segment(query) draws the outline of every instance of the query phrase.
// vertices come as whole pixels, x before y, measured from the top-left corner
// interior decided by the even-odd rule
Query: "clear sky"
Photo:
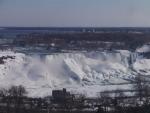
[[[150,27],[150,0],[0,0],[0,26],[35,26],[40,27],[47,26],[52,27],[50,26],[57,27],[82,27],[86,26],[91,27]]]

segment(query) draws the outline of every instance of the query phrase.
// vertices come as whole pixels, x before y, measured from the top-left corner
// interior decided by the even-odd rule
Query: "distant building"
[[[70,94],[70,92],[67,92],[65,88],[62,89],[64,90],[53,90],[52,92],[52,96],[53,100],[51,100],[55,103],[59,103],[72,102],[74,98],[74,95]]]

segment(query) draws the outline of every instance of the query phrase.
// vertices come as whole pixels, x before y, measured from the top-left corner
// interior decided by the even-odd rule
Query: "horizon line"
[[[150,26],[101,26],[103,27],[97,26],[0,26],[0,28],[150,28]]]

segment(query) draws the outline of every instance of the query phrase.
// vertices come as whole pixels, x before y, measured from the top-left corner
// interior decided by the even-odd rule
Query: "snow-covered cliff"
[[[112,51],[94,52],[96,51],[88,52],[61,53],[45,55],[41,55],[37,54],[28,55],[21,53],[17,53],[10,51],[0,51],[0,57],[5,63],[1,62],[0,67],[0,87],[8,87],[12,85],[24,85],[28,90],[30,96],[44,96],[50,94],[52,89],[57,88],[61,88],[65,87],[73,90],[82,91],[88,93],[89,88],[91,88],[91,92],[93,92],[93,88],[102,89],[102,85],[112,83],[116,84],[121,83],[127,82],[129,80],[133,80],[137,73],[148,75],[150,74],[150,59],[146,59],[144,58],[136,52],[132,52],[125,50],[120,50],[116,51]]]

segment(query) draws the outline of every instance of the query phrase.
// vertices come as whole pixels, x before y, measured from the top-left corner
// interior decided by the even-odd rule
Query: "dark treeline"
[[[54,43],[56,48],[57,47],[63,49],[79,49],[79,50],[83,48],[86,49],[96,49],[100,48],[109,49],[124,49],[135,50],[136,48],[141,46],[146,43],[150,42],[150,35],[149,33],[145,34],[141,33],[124,33],[120,32],[104,33],[86,32],[80,32],[78,33],[67,33],[57,34],[39,33],[21,34],[16,36],[16,40],[15,38],[13,42],[14,45],[19,45],[24,46],[31,45],[29,46],[44,44],[48,46],[50,48],[52,43]],[[109,43],[109,44],[107,43],[108,41]]]
[[[117,89],[119,90],[106,91],[100,92],[96,98],[89,98],[82,94],[72,94],[65,89],[61,90],[53,90],[52,92],[52,96],[49,96],[41,98],[35,98],[27,97],[27,93],[26,89],[22,86],[13,86],[10,88],[6,90],[7,89],[1,89],[0,92],[0,113],[149,113],[150,111],[150,89],[149,82],[146,80],[141,76],[137,76],[133,85],[133,86],[134,87],[129,90],[123,90]]]
[[[138,75],[135,79],[135,80],[131,89],[129,90],[118,90],[108,91],[100,92],[99,95],[99,102],[98,113],[150,113],[150,88],[149,84],[150,82],[143,77],[142,75]]]
[[[9,38],[6,40],[5,41],[5,36],[1,35],[0,38],[2,42],[1,46],[0,44],[0,49],[13,49],[16,47],[22,47],[26,48],[28,47],[33,49],[34,48],[35,49],[36,47],[41,49],[44,50],[52,51],[57,52],[57,51],[61,52],[63,50],[113,50],[122,49],[127,50],[134,51],[139,47],[143,46],[145,44],[149,44],[150,40],[150,33],[126,32],[101,32],[103,33],[97,32],[75,32],[55,33],[46,33],[34,32],[32,33],[24,33],[16,34],[15,38]]]
[[[48,104],[44,99],[38,98],[30,98],[26,96],[27,94],[27,93],[26,89],[22,86],[12,86],[12,87],[7,90],[8,89],[1,89],[0,92],[0,113],[44,113],[40,111],[43,109],[44,109],[43,112],[47,108],[48,108]],[[47,107],[46,108],[45,108],[43,107]],[[41,108],[42,106],[43,108]]]

